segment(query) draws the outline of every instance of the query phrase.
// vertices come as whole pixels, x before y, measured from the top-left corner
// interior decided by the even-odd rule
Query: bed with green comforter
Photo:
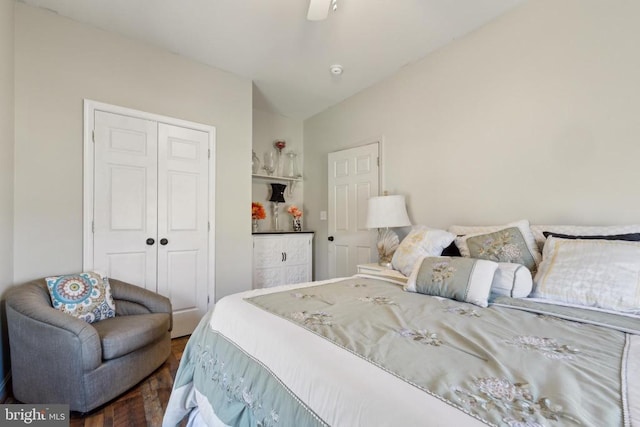
[[[637,336],[640,325],[638,318],[502,297],[485,308],[448,299],[407,292],[395,280],[356,276],[344,279],[250,291],[222,299],[202,321],[185,349],[164,421],[168,427],[188,418],[192,425],[263,426],[597,426],[640,426],[640,341]]]

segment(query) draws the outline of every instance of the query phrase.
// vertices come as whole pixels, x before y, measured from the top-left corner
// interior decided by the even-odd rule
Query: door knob
[[[148,245],[152,245],[156,242],[155,241],[153,238],[149,238],[146,240],[146,244]]]
[[[334,242],[334,237],[333,236],[329,236],[328,239],[328,240],[332,242],[333,240]]]
[[[163,238],[160,240],[160,244],[163,245],[163,246],[168,244],[168,239],[164,238]]]

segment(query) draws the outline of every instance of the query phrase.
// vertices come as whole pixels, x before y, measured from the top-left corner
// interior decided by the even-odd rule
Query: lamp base
[[[379,265],[387,269],[392,269],[392,263],[389,261],[385,261],[381,259],[380,259],[378,263],[378,265]]]
[[[379,260],[378,264],[387,268],[392,268],[392,258],[395,251],[399,245],[399,239],[397,234],[392,230],[387,228],[385,229],[378,229],[378,236],[377,247],[379,256]]]

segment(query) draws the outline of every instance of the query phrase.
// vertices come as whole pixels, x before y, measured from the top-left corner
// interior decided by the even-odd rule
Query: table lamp
[[[366,227],[371,229],[378,228],[378,235],[377,246],[379,257],[379,265],[390,268],[393,255],[399,244],[399,240],[398,235],[390,228],[395,227],[402,227],[411,225],[407,212],[405,202],[405,197],[401,195],[386,195],[382,196],[371,197],[368,201],[368,211]]]
[[[285,202],[284,196],[284,192],[286,188],[286,184],[272,183],[270,184],[272,188],[271,195],[269,201],[273,202],[273,215],[274,219],[275,231],[278,231],[279,227],[278,222],[278,204]]]

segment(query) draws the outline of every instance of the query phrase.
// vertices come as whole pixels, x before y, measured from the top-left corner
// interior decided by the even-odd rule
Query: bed
[[[640,302],[640,242],[640,226],[600,227],[530,226],[526,220],[494,227],[452,227],[447,231],[415,226],[394,254],[394,271],[251,291],[225,297],[203,318],[184,351],[163,422],[168,427],[187,419],[190,425],[229,426],[478,426],[490,425],[527,426],[640,426]],[[463,256],[441,256],[453,244]]]

